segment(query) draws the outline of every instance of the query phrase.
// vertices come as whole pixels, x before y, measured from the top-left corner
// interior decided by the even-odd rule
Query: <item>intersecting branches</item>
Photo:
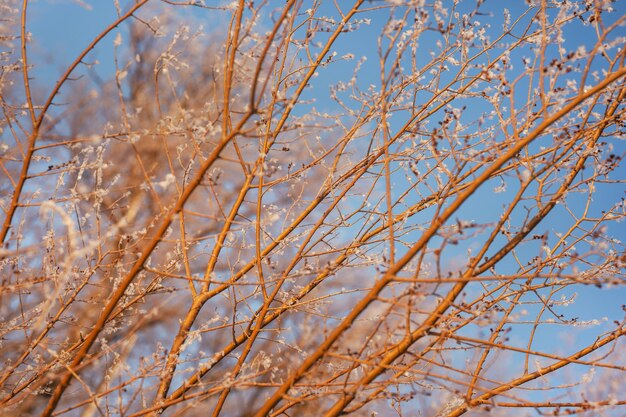
[[[41,78],[40,39],[29,34],[37,4],[4,0],[8,20],[0,35],[9,52],[0,56],[1,122],[0,168],[7,179],[0,184],[3,219],[0,234],[0,341],[2,345],[0,381],[1,412],[29,415],[258,415],[438,415],[506,415],[512,407],[563,414],[609,414],[625,401],[611,384],[589,384],[597,373],[609,381],[625,371],[619,347],[624,335],[622,296],[626,261],[618,223],[624,220],[623,176],[626,57],[620,32],[626,20],[611,2],[539,2],[509,9],[481,2],[363,1],[237,1],[213,6],[200,2],[112,2],[110,21],[49,86]],[[204,18],[216,23],[209,32],[197,23]],[[599,293],[605,300],[591,309],[578,306],[596,302]]]

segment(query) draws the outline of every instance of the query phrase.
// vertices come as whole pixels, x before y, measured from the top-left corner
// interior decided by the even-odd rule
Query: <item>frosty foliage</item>
[[[380,1],[112,1],[97,21],[104,29],[92,39],[80,39],[81,53],[44,56],[47,39],[36,35],[42,12],[53,8],[44,2],[0,0],[0,373],[0,416],[270,416],[518,415],[617,415],[625,400],[616,381],[623,377],[624,293],[626,258],[623,241],[626,66],[623,5],[609,1],[537,1],[513,2],[392,0]],[[105,6],[78,1],[68,5],[91,15]],[[70,19],[50,13],[61,31]]]

